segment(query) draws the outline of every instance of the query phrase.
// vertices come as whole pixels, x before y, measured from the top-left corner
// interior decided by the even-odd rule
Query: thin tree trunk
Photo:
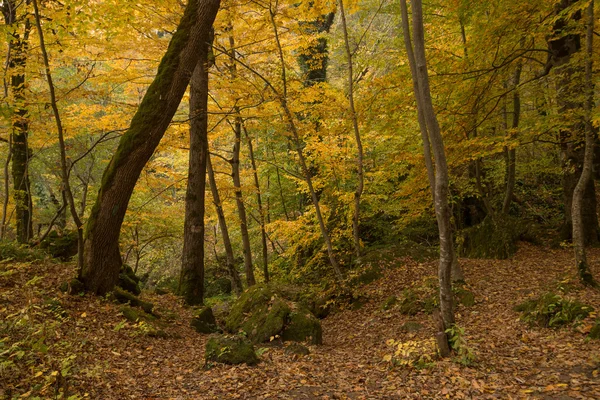
[[[419,121],[425,121],[431,144],[435,162],[435,182],[431,182],[435,188],[434,202],[439,233],[440,245],[439,279],[440,289],[440,309],[444,329],[451,328],[454,324],[453,299],[451,283],[451,274],[454,257],[454,248],[452,234],[450,208],[448,202],[448,171],[443,140],[432,102],[426,61],[421,0],[412,1],[413,9],[412,8],[413,33],[414,37],[411,41],[408,29],[408,16],[406,0],[401,0],[403,25],[405,30],[405,43],[409,56],[409,60],[413,65],[410,70],[415,74],[413,78],[414,86],[418,89],[415,94],[418,99],[417,104],[423,108],[423,118]],[[411,60],[410,54],[413,54],[414,45],[414,59]]]
[[[280,172],[278,166],[276,166],[276,174],[279,192],[282,204],[283,210],[285,215],[286,221],[289,221],[290,219],[287,208],[283,190],[281,182]],[[275,153],[273,148],[271,148],[273,158],[275,158]]]
[[[25,89],[26,85],[25,68],[27,61],[28,44],[31,24],[26,17],[23,36],[19,35],[17,25],[11,34],[9,45],[12,53],[8,65],[11,72],[10,85],[14,100],[14,113],[12,123],[13,132],[11,133],[12,145],[12,160],[13,194],[15,204],[16,220],[16,235],[18,243],[26,243],[33,237],[32,210],[32,201],[30,189],[29,164],[30,154],[28,143],[29,117],[25,102]],[[16,1],[10,0],[1,5],[6,25],[17,24],[17,15],[18,5]]]
[[[210,153],[207,154],[207,168],[210,188],[213,196],[213,201],[215,206],[222,235],[226,256],[226,266],[232,281],[232,287],[238,296],[242,290],[242,285],[240,277],[236,269],[234,255],[226,221],[223,210],[222,204],[216,183],[215,176],[210,157]]]
[[[356,159],[358,183],[354,195],[353,226],[353,230],[354,248],[356,257],[360,259],[361,253],[361,247],[359,231],[360,213],[360,202],[364,187],[364,174],[363,170],[364,158],[363,149],[354,101],[354,87],[353,64],[353,58],[349,41],[343,0],[339,0],[340,13],[346,54],[348,64],[347,71],[348,89],[348,98],[349,106],[357,148],[357,157]]]
[[[313,185],[311,176],[306,159],[303,153],[300,136],[295,123],[293,115],[287,104],[287,83],[286,70],[283,52],[276,23],[273,10],[269,7],[269,14],[274,34],[282,72],[283,93],[279,93],[267,80],[266,82],[276,94],[284,112],[285,118],[291,131],[295,149],[299,159],[300,166],[304,176],[315,210],[316,217],[319,224],[319,227],[326,246],[330,263],[339,282],[343,282],[343,276],[334,252],[332,242],[322,214],[318,197]]]
[[[3,240],[6,231],[9,196],[10,179],[9,170],[9,166],[11,161],[12,155],[12,135],[9,136],[7,159],[5,163],[3,172],[4,174],[4,195],[2,211],[2,220],[0,226],[0,240]]]
[[[208,43],[201,50],[198,63],[193,73],[190,84],[190,98],[189,103],[190,125],[189,171],[186,198],[181,276],[181,292],[187,304],[192,305],[203,304],[204,296],[204,281],[205,225],[204,221],[205,209],[205,196],[208,144],[208,115],[207,111],[208,103],[209,78],[208,71]]]
[[[573,242],[575,254],[575,260],[579,278],[584,285],[595,286],[597,285],[591,273],[587,260],[585,244],[586,246],[583,218],[583,200],[585,189],[592,177],[592,172],[594,153],[594,134],[592,122],[592,112],[594,105],[594,88],[592,74],[592,67],[594,24],[594,1],[590,0],[587,12],[586,56],[585,73],[585,88],[586,92],[585,111],[585,146],[583,167],[581,175],[574,190],[572,205],[572,216]]]
[[[241,188],[240,165],[241,138],[243,121],[240,115],[240,110],[238,106],[234,106],[235,114],[233,129],[235,136],[231,162],[232,175],[235,191],[236,202],[240,224],[246,278],[247,286],[253,286],[256,282],[253,269],[252,253],[248,229],[248,222]],[[235,42],[233,36],[229,36],[230,52],[229,56],[231,60],[231,64],[229,68],[232,80],[237,78],[237,71],[235,47]]]
[[[83,231],[83,224],[78,214],[73,194],[71,188],[69,176],[69,166],[67,162],[66,147],[64,137],[64,132],[60,115],[50,68],[49,59],[46,49],[37,0],[32,0],[33,4],[37,29],[40,42],[40,46],[43,58],[48,86],[50,94],[50,101],[55,120],[59,142],[62,184],[77,232],[78,256],[78,268],[80,275],[83,265],[83,248],[84,244]]]
[[[256,190],[257,203],[259,212],[259,221],[261,233],[262,254],[263,262],[263,273],[265,282],[269,283],[268,258],[268,248],[266,231],[265,220],[265,210],[263,207],[260,184],[256,162],[254,155],[252,140],[244,124],[243,129],[246,137],[249,154],[253,171],[254,182]]]
[[[120,230],[132,192],[143,168],[155,150],[175,113],[187,87],[194,69],[197,64],[201,49],[209,39],[209,33],[219,7],[219,0],[189,0],[180,23],[159,66],[156,77],[148,89],[128,129],[122,137],[115,153],[104,173],[97,199],[87,223],[85,250],[85,261],[82,277],[87,290],[100,294],[110,291],[117,282],[122,263],[119,247]]]
[[[507,164],[506,167],[506,188],[503,202],[502,213],[506,215],[509,213],[510,207],[512,201],[514,190],[516,174],[516,148],[505,148]],[[521,105],[519,89],[520,80],[523,62],[519,61],[515,71],[512,84],[513,86],[513,108],[511,129],[515,130],[519,128],[520,121]]]

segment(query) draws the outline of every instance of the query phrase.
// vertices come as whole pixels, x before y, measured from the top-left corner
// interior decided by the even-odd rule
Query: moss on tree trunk
[[[181,21],[159,66],[156,77],[148,89],[126,133],[122,136],[117,149],[103,175],[101,186],[87,225],[84,264],[81,274],[87,290],[100,294],[110,291],[117,282],[122,262],[118,244],[120,230],[130,198],[140,173],[160,141],[179,105],[200,56],[201,49],[208,40],[210,30],[219,6],[219,0],[193,0],[188,3]]]

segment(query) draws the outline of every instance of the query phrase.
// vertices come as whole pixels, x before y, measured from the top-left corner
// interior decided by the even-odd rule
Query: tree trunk
[[[208,71],[208,45],[204,45],[200,52],[200,58],[191,78],[189,107],[190,119],[190,135],[189,168],[186,196],[182,264],[180,283],[180,291],[188,305],[193,305],[203,304],[204,294],[204,256],[205,226],[204,222],[205,206],[205,196],[208,142],[208,115],[207,111],[208,103],[209,78]]]
[[[8,68],[11,74],[10,83],[14,104],[14,112],[12,120],[13,131],[11,135],[12,145],[12,168],[13,190],[16,212],[16,238],[19,243],[27,243],[33,236],[32,211],[32,201],[30,188],[29,167],[30,151],[28,145],[29,117],[25,102],[25,91],[26,83],[25,70],[27,59],[28,43],[31,26],[28,18],[25,19],[24,30],[22,37],[18,32],[17,15],[18,6],[16,1],[10,0],[1,5],[6,25],[14,25],[14,29],[11,33],[9,45],[11,50],[11,56],[8,62]]]
[[[132,192],[144,166],[153,153],[168,126],[184,94],[203,47],[208,40],[211,27],[219,7],[219,0],[190,0],[179,25],[159,66],[157,74],[145,95],[128,129],[122,137],[115,153],[104,173],[96,202],[93,208],[87,224],[85,249],[85,263],[82,272],[82,277],[87,290],[100,294],[104,294],[112,289],[117,281],[122,262],[119,247],[120,230]]]
[[[451,275],[454,252],[451,223],[451,215],[448,200],[448,186],[449,182],[448,171],[443,140],[432,102],[426,62],[421,0],[414,0],[412,17],[414,37],[411,41],[408,29],[408,16],[406,0],[401,0],[402,16],[405,33],[405,43],[413,76],[413,82],[416,89],[417,104],[422,107],[423,115],[419,122],[425,122],[426,127],[420,128],[428,132],[435,163],[435,182],[430,182],[435,189],[434,201],[440,241],[439,281],[440,287],[440,307],[444,330],[454,326],[453,297],[451,287]]]
[[[207,168],[210,186],[213,198],[213,201],[215,206],[222,235],[226,256],[226,266],[229,273],[234,291],[239,295],[243,289],[240,277],[236,268],[233,250],[228,231],[228,229],[224,214],[220,197],[216,183],[215,176],[210,157],[210,153],[207,154]]]
[[[262,254],[263,262],[263,273],[265,282],[269,283],[268,258],[268,250],[266,228],[265,223],[266,211],[263,207],[261,190],[256,161],[254,155],[252,140],[244,124],[243,128],[246,138],[252,167],[257,200],[257,204],[259,212],[259,221],[261,233]]]
[[[563,226],[561,235],[564,240],[572,239],[572,222],[573,196],[574,190],[579,181],[582,172],[585,155],[584,146],[585,124],[581,118],[574,117],[578,111],[585,108],[584,102],[578,99],[586,90],[583,82],[584,68],[572,57],[581,50],[581,36],[578,30],[572,28],[573,22],[581,20],[581,11],[576,11],[571,15],[556,19],[553,28],[554,34],[548,41],[549,56],[548,65],[556,70],[557,80],[556,86],[558,111],[565,121],[559,132],[561,166],[563,170],[562,182],[565,211]],[[599,225],[596,212],[597,208],[594,181],[590,179],[584,188],[581,208],[585,244],[597,244],[599,239],[598,234]],[[562,0],[556,9],[556,16],[563,12],[581,0]]]
[[[350,46],[344,8],[343,0],[339,0],[340,12],[346,54],[348,65],[347,71],[348,89],[348,97],[349,107],[357,148],[357,159],[356,157],[358,183],[354,195],[354,206],[352,222],[353,228],[354,249],[356,257],[360,259],[361,253],[361,246],[359,233],[360,211],[360,202],[364,187],[364,181],[363,162],[364,156],[357,115],[354,103],[354,87],[353,64],[353,58]]]
[[[11,161],[12,155],[12,135],[10,135],[8,141],[8,152],[3,171],[4,183],[4,194],[2,210],[2,219],[0,225],[0,241],[4,239],[6,228],[8,209],[9,195],[10,181],[9,166]]]
[[[516,148],[505,148],[506,160],[506,188],[503,202],[502,211],[503,214],[508,215],[513,196],[516,177]],[[522,68],[522,62],[519,60],[514,74],[512,83],[513,95],[513,108],[511,129],[515,130],[518,129],[520,123],[521,105],[520,93],[518,87],[520,83]]]
[[[587,261],[585,245],[585,237],[583,204],[585,191],[592,179],[592,173],[594,153],[594,134],[592,122],[592,112],[594,105],[594,88],[592,74],[592,67],[594,24],[594,1],[590,0],[587,13],[588,20],[587,25],[585,79],[586,98],[585,105],[585,142],[584,159],[582,172],[573,193],[572,216],[573,240],[576,266],[581,282],[585,285],[596,286],[596,283],[592,275]]]

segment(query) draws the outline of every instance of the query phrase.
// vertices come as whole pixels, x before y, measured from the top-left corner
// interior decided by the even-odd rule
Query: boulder
[[[153,304],[142,300],[137,297],[131,293],[118,287],[115,287],[112,293],[116,301],[123,304],[129,304],[134,307],[139,307],[147,313],[151,314],[153,309]]]
[[[292,343],[286,347],[284,351],[285,354],[294,356],[305,356],[310,354],[310,350],[306,347],[301,344],[297,343]]]
[[[316,344],[318,345],[322,344],[322,330],[320,322],[314,315],[307,310],[302,309],[292,312],[289,316],[289,322],[283,331],[281,336],[284,341],[292,341],[301,342],[308,341],[312,344]]]
[[[219,332],[218,326],[216,325],[216,321],[211,308],[209,307],[203,307],[197,311],[191,321],[191,326],[199,333],[207,334]]]
[[[216,362],[235,365],[244,363],[248,365],[253,365],[257,364],[259,360],[255,352],[253,345],[248,339],[238,335],[212,335],[206,343],[205,354],[206,362]]]

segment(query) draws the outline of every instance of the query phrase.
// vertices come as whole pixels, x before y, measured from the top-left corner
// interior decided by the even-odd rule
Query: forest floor
[[[430,315],[403,316],[395,309],[384,311],[381,306],[390,295],[398,296],[415,281],[435,274],[436,262],[420,263],[401,258],[381,261],[384,277],[362,288],[362,293],[369,300],[361,309],[337,312],[323,320],[324,345],[310,347],[311,354],[303,357],[285,355],[283,345],[271,344],[260,354],[261,362],[255,367],[217,365],[204,369],[204,346],[208,336],[198,334],[189,326],[191,310],[182,306],[179,299],[171,295],[143,294],[170,323],[166,324],[167,339],[144,335],[144,325],[125,322],[118,306],[100,297],[64,295],[56,288],[74,272],[71,264],[35,263],[0,265],[0,325],[0,372],[0,398],[54,398],[56,390],[93,399],[364,399],[488,398],[600,399],[600,344],[585,337],[586,321],[577,329],[554,329],[532,328],[522,322],[513,307],[524,300],[555,287],[573,267],[572,250],[557,250],[522,244],[518,253],[509,261],[461,259],[467,281],[476,298],[475,306],[457,309],[457,323],[465,329],[465,339],[477,358],[473,365],[465,366],[452,359],[437,360],[426,368],[392,366],[383,359],[394,351],[386,341],[425,340],[433,336],[433,321]],[[569,294],[600,310],[600,292],[574,285]],[[596,277],[600,277],[600,249],[591,249],[589,257]],[[401,328],[408,320],[420,322],[424,328],[415,333],[406,332]],[[50,312],[43,302],[50,297],[60,301],[61,307]]]

